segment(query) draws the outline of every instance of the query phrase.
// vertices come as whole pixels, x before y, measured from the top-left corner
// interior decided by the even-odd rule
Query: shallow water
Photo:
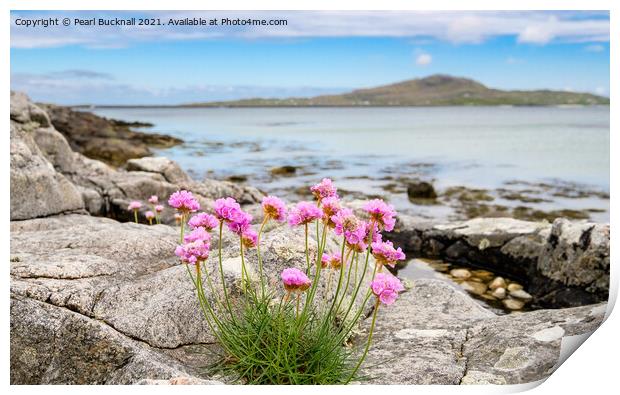
[[[433,180],[437,189],[458,185],[481,188],[498,188],[513,180],[552,183],[577,183],[581,187],[609,193],[609,106],[596,107],[444,107],[422,108],[247,108],[114,108],[93,110],[98,115],[130,121],[147,121],[155,125],[151,130],[176,136],[184,140],[186,144],[157,152],[176,161],[195,178],[209,177],[222,178],[233,175],[247,175],[247,182],[269,192],[291,196],[291,191],[327,176],[334,178],[342,189],[387,196],[400,210],[432,217],[448,217],[451,211],[445,207],[413,205],[404,193],[386,193],[383,188],[390,178],[419,178]],[[609,222],[609,200],[591,196],[581,199],[556,197],[547,202],[525,205],[546,210],[565,209],[596,209],[591,219]],[[282,164],[300,167],[294,177],[274,177],[269,170]],[[522,204],[499,199],[493,203]]]
[[[459,282],[449,275],[450,270],[455,269],[460,269],[461,267],[452,265],[444,262],[424,259],[411,259],[406,262],[403,268],[398,270],[398,276],[403,279],[413,280],[424,279],[434,279],[439,280],[452,287],[461,293],[468,294],[486,309],[490,310],[499,315],[509,314],[513,312],[527,311],[531,309],[530,302],[526,302],[523,308],[516,310],[511,310],[502,305],[501,300],[488,295],[491,291],[487,291],[486,295],[482,296],[471,292],[467,292]],[[493,275],[484,282],[488,283],[496,275]],[[503,276],[506,280],[511,281],[512,279]]]

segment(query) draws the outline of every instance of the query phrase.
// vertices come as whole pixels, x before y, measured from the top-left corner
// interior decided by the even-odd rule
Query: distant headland
[[[430,106],[493,106],[498,105],[531,106],[578,105],[609,105],[609,98],[588,93],[547,90],[503,90],[490,88],[472,79],[437,74],[423,78],[408,80],[378,87],[354,90],[349,93],[317,96],[308,98],[301,97],[283,98],[252,98],[228,101],[197,102],[166,106],[96,106],[99,107],[397,107]],[[90,107],[85,105],[76,107]]]

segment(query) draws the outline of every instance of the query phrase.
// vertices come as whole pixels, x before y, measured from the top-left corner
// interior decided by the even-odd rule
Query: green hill
[[[425,78],[410,80],[373,88],[355,90],[348,93],[336,95],[326,95],[309,98],[292,98],[282,99],[256,98],[231,101],[196,103],[187,104],[188,106],[205,107],[225,106],[232,107],[310,106],[437,106],[460,105],[509,105],[528,106],[561,105],[586,105],[609,104],[609,98],[599,96],[587,93],[545,90],[525,91],[507,91],[489,88],[474,80],[443,75],[433,75]]]

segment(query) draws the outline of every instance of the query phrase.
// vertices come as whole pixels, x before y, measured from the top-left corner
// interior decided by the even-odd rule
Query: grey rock
[[[437,198],[437,194],[432,184],[428,182],[423,181],[419,181],[413,182],[412,180],[407,186],[407,193],[410,199],[433,199]]]
[[[469,251],[468,247],[465,243],[461,241],[457,241],[448,247],[445,252],[446,257],[452,260],[457,260],[461,258],[466,256]]]
[[[470,370],[462,379],[460,385],[502,385],[507,383],[504,377],[480,371]]]
[[[466,338],[467,327],[477,320],[495,316],[464,293],[460,292],[438,280],[416,280],[411,289],[403,293],[392,306],[380,306],[372,345],[364,365],[372,368],[364,368],[363,372],[371,377],[370,384],[459,384],[466,368],[465,360],[458,355],[458,351]],[[365,338],[361,337],[358,344],[364,343]],[[365,322],[366,330],[370,322]]]
[[[144,379],[167,380],[177,377],[189,377],[195,380],[201,380],[174,360],[140,342],[126,337],[100,321],[94,320],[72,311],[28,298],[11,295],[11,361],[10,379],[12,384],[130,384],[139,382]]]
[[[605,304],[573,308],[536,311],[497,317],[492,319],[479,321],[468,330],[468,339],[463,346],[462,352],[467,361],[468,371],[480,371],[504,378],[508,384],[526,383],[543,379],[552,373],[558,361],[562,336],[568,336],[587,333],[595,329],[602,323]]]
[[[542,254],[546,241],[546,237],[543,237],[544,232],[541,231],[537,233],[523,236],[516,237],[510,240],[501,247],[501,252],[515,260],[524,259],[535,260]]]
[[[587,222],[571,222],[565,219],[555,219],[545,249],[538,259],[538,268],[542,274],[549,278],[570,286],[578,286],[586,288],[589,292],[607,292],[609,288],[609,225],[591,223]]]
[[[158,195],[163,202],[173,191],[183,189],[192,190],[203,207],[209,207],[214,199],[231,196],[243,204],[258,203],[264,195],[255,188],[218,180],[206,180],[199,182],[190,179],[175,162],[165,158],[145,158],[130,160],[127,165],[128,171],[113,168],[97,160],[90,159],[79,153],[74,152],[64,136],[51,125],[45,111],[35,105],[23,94],[11,93],[11,219],[26,219],[85,209],[91,214],[129,221],[133,219],[133,213],[127,210],[128,203],[133,200],[145,201],[152,195]],[[162,222],[174,223],[173,211],[169,209],[162,214]],[[149,210],[146,204],[143,211]]]
[[[189,176],[183,171],[177,163],[166,158],[162,157],[143,157],[145,158],[133,159],[128,160],[126,166],[128,171],[142,171],[161,174],[167,182],[174,183],[182,183],[189,182],[190,180]]]
[[[11,227],[11,292],[17,306],[12,315],[12,345],[15,355],[25,355],[11,360],[15,383],[127,383],[145,379],[167,380],[172,377],[185,377],[183,370],[169,361],[169,352],[174,352],[175,361],[191,361],[190,354],[196,354],[188,347],[210,344],[215,340],[196,300],[195,292],[184,265],[179,265],[174,249],[179,237],[179,229],[165,225],[150,226],[131,223],[120,223],[111,219],[81,215],[65,215],[45,218],[12,222]],[[294,266],[305,268],[303,228],[292,229],[287,225],[268,225],[263,235],[264,267],[269,286],[274,287],[282,293],[279,274],[284,268]],[[50,350],[44,349],[29,354],[28,342],[33,339],[21,337],[16,331],[35,326],[40,339],[35,342],[45,344],[44,339],[70,330],[77,336],[94,331],[104,331],[100,354],[84,352],[84,358],[80,357],[81,338],[67,336],[61,343],[49,345],[59,354],[53,361],[48,359]],[[243,302],[239,287],[241,261],[236,237],[227,231],[222,241],[225,280],[234,306]],[[214,281],[214,292],[222,296],[221,280],[217,272],[217,237],[213,242],[214,251],[205,265]],[[317,303],[331,300],[335,286],[326,294],[326,272],[322,272],[317,292]],[[246,256],[248,270],[255,276],[258,272],[255,250],[249,250]],[[146,357],[138,363],[139,354],[133,357],[135,343],[156,357]],[[92,374],[78,377],[79,371],[72,364],[94,366]],[[54,325],[45,322],[45,313],[37,313],[38,308],[55,313]],[[370,277],[374,263],[372,258],[366,271],[360,266],[357,275]],[[72,361],[62,361],[62,347],[69,347],[65,342],[73,342],[68,352]],[[327,238],[328,251],[335,251],[337,247],[333,239]],[[354,311],[358,310],[365,294],[360,291]],[[198,375],[190,364],[181,363],[189,373]],[[206,296],[217,309],[213,293],[207,290]],[[30,306],[27,316],[15,313],[24,309],[24,305]],[[316,256],[316,242],[311,238],[311,253]],[[46,372],[37,372],[35,365],[45,366]],[[136,362],[131,369],[126,367],[129,359]],[[48,369],[54,369],[57,376],[49,376]],[[65,327],[65,322],[73,325],[70,329]],[[64,319],[67,314],[77,319]]]
[[[21,92],[10,91],[10,119],[19,123],[26,124],[31,122],[35,123],[40,127],[49,127],[51,124],[48,114],[30,100],[27,95]]]
[[[33,133],[14,121],[11,121],[10,130],[10,140],[11,220],[18,220],[46,216],[83,209],[84,205],[81,195],[77,188],[62,175],[56,171],[50,162],[46,159],[33,139]]]
[[[435,229],[446,231],[452,231],[456,236],[461,237],[472,247],[479,247],[483,241],[485,248],[492,247],[500,247],[513,238],[520,236],[536,234],[550,225],[546,224],[524,221],[508,218],[477,218],[471,220],[443,225],[436,225]],[[482,240],[486,239],[488,243]]]
[[[504,316],[498,316],[484,309],[474,300],[444,283],[436,280],[416,280],[412,289],[403,293],[392,306],[380,306],[372,345],[363,369],[370,378],[370,384],[514,384],[531,382],[546,378],[556,366],[560,353],[561,337],[587,333],[593,330],[602,322],[605,311],[605,304],[566,309],[542,310]],[[355,343],[360,348],[364,343],[365,337],[361,336]],[[367,332],[370,323],[368,318],[363,325]]]

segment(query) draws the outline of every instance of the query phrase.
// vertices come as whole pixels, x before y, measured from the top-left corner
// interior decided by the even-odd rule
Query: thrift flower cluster
[[[404,288],[400,281],[394,276],[383,273],[377,273],[374,279],[371,283],[371,289],[373,294],[378,297],[381,302],[387,305],[391,305],[396,300],[398,293],[404,290]]]
[[[211,252],[211,231],[219,230],[218,245],[219,273],[212,271],[221,281],[224,301],[216,300],[217,304],[227,311],[227,316],[235,317],[229,300],[222,262],[222,233],[224,229],[238,237],[241,260],[241,288],[246,298],[257,298],[255,280],[248,273],[258,273],[263,298],[266,294],[266,281],[260,249],[261,233],[265,224],[270,221],[285,223],[292,227],[302,227],[305,234],[305,262],[296,262],[294,267],[288,267],[280,273],[284,294],[273,319],[278,319],[281,313],[280,308],[289,306],[291,294],[295,296],[294,320],[303,328],[307,320],[322,318],[332,324],[336,314],[346,313],[340,322],[345,322],[351,311],[353,321],[359,319],[364,311],[365,302],[353,309],[359,292],[366,295],[366,299],[375,296],[375,308],[366,349],[349,379],[357,372],[368,351],[378,310],[381,305],[392,305],[404,287],[396,277],[383,271],[384,266],[392,267],[406,258],[401,248],[395,248],[391,241],[383,239],[381,232],[394,230],[396,212],[392,206],[379,199],[368,201],[359,212],[355,212],[343,204],[331,179],[325,178],[310,189],[316,201],[300,201],[287,210],[285,202],[274,196],[265,196],[261,203],[263,218],[257,233],[253,226],[253,216],[243,210],[240,204],[231,197],[214,200],[212,212],[197,212],[201,206],[191,192],[183,190],[172,193],[167,204],[176,209],[175,218],[181,229],[180,245],[176,246],[175,253],[183,264],[195,266],[196,274],[192,278],[206,318],[215,324],[226,318],[217,317],[205,295],[202,274],[206,275],[208,286],[212,287],[210,270],[201,271],[201,263],[206,264]],[[258,270],[249,271],[244,251],[255,247]],[[326,252],[328,234],[333,232],[337,237],[331,243],[337,240],[340,252]],[[326,283],[326,289],[323,293],[324,303],[313,303],[320,282]],[[148,199],[155,212],[160,213],[163,209],[155,195]],[[316,306],[327,305],[327,315],[319,315],[309,312]],[[309,234],[316,231],[316,252],[311,252],[309,245]],[[375,268],[368,268],[370,255],[374,256]],[[322,270],[328,270],[329,274],[326,282],[321,277]],[[131,208],[138,210],[141,206],[140,202],[132,202]],[[211,287],[210,292],[217,298],[220,292]],[[336,293],[329,294],[333,279]],[[151,219],[155,214],[150,210],[147,214]],[[339,271],[336,280],[331,276]],[[190,232],[185,234],[186,225]]]
[[[192,193],[184,190],[182,190],[173,193],[169,198],[168,203],[169,205],[184,214],[195,212],[200,209],[200,205],[198,201],[193,197]]]
[[[306,225],[316,220],[321,218],[323,214],[321,209],[314,204],[310,202],[302,201],[292,208],[289,214],[289,224],[292,226],[302,225]]]
[[[144,214],[144,216],[150,225],[153,223],[153,219],[160,223],[160,214],[164,211],[164,206],[158,204],[159,198],[155,195],[153,195],[148,198],[148,203],[151,205],[151,209],[147,210]],[[133,211],[134,217],[134,221],[138,224],[138,212],[143,206],[142,202],[138,201],[131,201],[127,207],[128,211]]]
[[[309,288],[311,284],[310,280],[306,274],[300,270],[296,268],[287,268],[282,271],[281,276],[284,286],[287,291],[299,292],[303,292]]]
[[[394,249],[392,241],[378,241],[372,243],[372,253],[378,263],[392,267],[394,267],[398,260],[405,260],[405,255],[400,247]]]
[[[216,217],[212,215],[207,213],[202,212],[193,216],[188,222],[189,227],[192,229],[200,228],[204,228],[205,230],[210,231],[216,228],[219,223]]]
[[[328,178],[324,178],[320,183],[315,185],[310,188],[311,191],[314,196],[319,202],[326,198],[331,198],[329,197],[338,198],[337,190],[333,184],[332,180]]]
[[[280,199],[274,196],[265,196],[262,201],[262,207],[266,218],[270,218],[276,221],[281,222],[285,222],[287,212],[285,203]]]
[[[334,269],[339,269],[342,263],[342,259],[340,253],[328,254],[324,253],[321,260],[322,266],[323,268],[330,267]]]
[[[138,201],[131,201],[129,205],[128,206],[128,210],[138,210],[142,207],[142,203]]]
[[[176,247],[175,254],[180,258],[182,262],[189,264],[195,264],[207,260],[210,252],[210,241],[212,236],[202,228],[197,228],[184,237],[184,244]]]

